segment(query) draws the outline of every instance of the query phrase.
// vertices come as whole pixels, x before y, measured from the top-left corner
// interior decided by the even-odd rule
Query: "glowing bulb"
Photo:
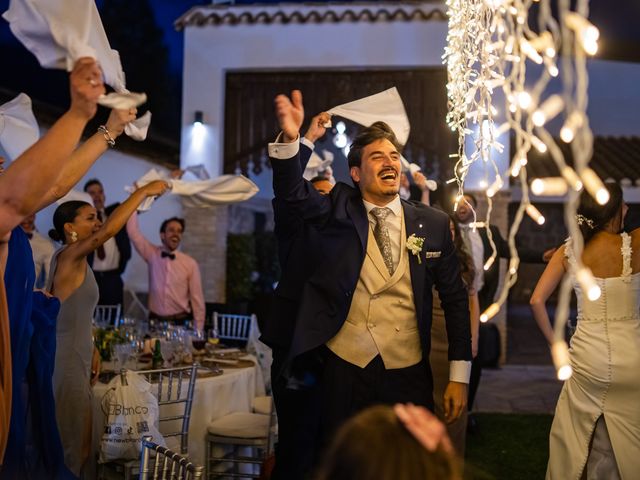
[[[575,133],[572,128],[566,125],[565,125],[561,128],[560,133],[560,137],[565,143],[569,143],[573,141],[575,134]]]
[[[582,191],[583,185],[580,179],[574,170],[568,166],[564,166],[561,172],[562,175],[572,188],[576,191]]]
[[[530,107],[532,103],[532,99],[530,94],[529,93],[525,91],[521,91],[516,94],[516,96],[517,102],[520,107],[521,108],[526,110]]]
[[[545,54],[550,58],[554,58],[556,54],[556,52],[555,48],[551,47],[547,47],[545,50]]]
[[[336,131],[341,134],[344,134],[346,130],[346,125],[343,121],[339,121],[336,125]]]
[[[601,295],[601,290],[592,274],[591,270],[585,267],[581,267],[576,274],[576,279],[587,296],[590,301],[595,301],[599,299]]]
[[[556,65],[554,64],[550,64],[548,68],[548,71],[551,76],[555,78],[556,77],[558,76],[559,72],[559,71]]]
[[[579,113],[578,111],[574,111],[569,115],[562,128],[560,132],[560,136],[562,140],[566,143],[570,143],[574,139],[576,130],[582,127],[584,123],[584,119],[583,114]]]
[[[487,188],[486,193],[487,197],[491,198],[502,188],[503,184],[502,178],[500,176],[496,176],[496,178],[493,184]]]
[[[596,194],[596,200],[600,205],[604,205],[608,202],[610,198],[610,194],[609,193],[605,188],[601,188],[600,190],[599,188]]]
[[[561,196],[567,193],[567,182],[561,177],[548,177],[544,178],[536,178],[531,183],[531,190],[534,195],[541,196]]]
[[[598,29],[585,18],[581,15],[575,12],[570,12],[565,15],[565,21],[568,27],[572,29],[577,37],[580,41],[582,47],[587,54],[593,55],[597,53],[598,47],[597,42],[600,34]]]
[[[562,340],[557,340],[551,345],[551,350],[553,362],[556,369],[558,379],[563,381],[569,379],[572,374],[572,370],[568,348],[566,343]]]
[[[334,144],[337,148],[342,149],[346,147],[348,143],[348,139],[346,135],[343,133],[337,133],[334,138],[333,141]]]
[[[480,320],[482,323],[486,323],[489,319],[493,318],[499,311],[501,306],[497,303],[492,303],[480,316]]]
[[[555,94],[547,98],[537,110],[533,113],[532,118],[533,124],[538,127],[543,126],[547,121],[552,119],[560,113],[564,107],[564,102],[560,95]]]
[[[539,225],[543,225],[545,222],[545,218],[537,208],[531,204],[528,204],[525,210],[528,215]]]
[[[599,205],[605,205],[609,200],[610,196],[608,191],[603,183],[596,173],[592,169],[587,167],[581,172],[581,176],[584,186],[589,193],[596,201]]]
[[[546,153],[548,149],[545,143],[540,140],[539,138],[532,134],[531,138],[531,142],[534,147],[538,152],[542,153]]]
[[[536,50],[527,40],[521,38],[520,44],[520,48],[522,52],[534,62],[538,64],[542,64],[543,60],[539,53]]]
[[[492,256],[488,258],[483,267],[484,272],[485,271],[488,271],[491,267],[493,264],[495,260],[495,255],[492,255]]]
[[[202,122],[198,121],[193,123],[191,133],[191,146],[193,151],[198,152],[202,149],[207,132],[206,128]]]

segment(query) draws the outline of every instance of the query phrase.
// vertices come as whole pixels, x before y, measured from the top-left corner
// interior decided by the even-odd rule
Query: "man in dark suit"
[[[290,268],[284,272],[274,303],[282,308],[264,324],[262,340],[274,349],[272,379],[279,421],[287,424],[304,414],[319,417],[325,440],[351,415],[373,404],[407,402],[433,407],[431,371],[428,364],[432,303],[432,286],[438,288],[446,316],[452,377],[445,393],[445,407],[448,420],[456,419],[465,407],[471,355],[468,297],[462,282],[446,215],[429,207],[417,206],[401,201],[398,195],[401,166],[398,141],[388,126],[380,121],[365,130],[354,140],[349,156],[350,173],[356,188],[338,182],[329,195],[320,195],[302,175],[298,132],[304,116],[300,92],[295,91],[291,100],[282,95],[276,98],[276,111],[282,132],[277,142],[268,146],[273,168],[276,218],[297,218],[300,223],[299,235],[309,235],[310,243],[306,249],[303,242],[288,242],[285,247]],[[281,401],[286,390],[311,388],[316,394],[312,400],[297,406]],[[276,460],[276,478],[299,478],[280,473],[288,469],[278,452]],[[279,442],[290,446],[291,440],[280,430]]]
[[[126,228],[122,228],[117,234],[94,252],[88,259],[89,263],[93,270],[99,289],[99,305],[123,305],[123,282],[121,277],[131,256],[131,247]],[[106,198],[103,187],[100,181],[96,179],[91,179],[84,184],[84,191],[91,196],[99,218],[103,223],[118,206],[119,202],[105,207]]]
[[[455,212],[464,242],[472,256],[476,272],[474,286],[478,293],[480,312],[484,312],[494,301],[500,280],[500,258],[510,259],[511,255],[508,243],[502,236],[497,226],[488,225],[496,248],[496,260],[484,271],[484,265],[491,256],[493,252],[486,227],[472,228],[471,224],[474,220],[473,209],[477,208],[477,200],[472,194],[466,193]],[[481,324],[479,339],[480,351],[473,361],[469,386],[468,409],[472,409],[481,376],[482,366],[486,352],[482,351],[485,339],[489,338],[490,328],[496,329],[495,325],[489,325]],[[521,263],[543,263],[548,261],[556,248],[543,251],[534,250],[518,245],[517,250]],[[469,421],[470,432],[477,428],[475,419],[470,416]]]

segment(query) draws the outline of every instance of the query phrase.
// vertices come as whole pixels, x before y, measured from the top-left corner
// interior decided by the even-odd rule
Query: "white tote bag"
[[[124,386],[120,376],[114,377],[109,384],[109,388],[102,400],[102,409],[105,415],[105,422],[100,445],[99,462],[103,463],[118,459],[136,459],[140,456],[142,435],[150,435],[155,443],[166,446],[158,427],[159,417],[159,410],[157,398],[150,392],[151,386],[144,378],[134,372],[128,371],[126,375],[127,384]]]

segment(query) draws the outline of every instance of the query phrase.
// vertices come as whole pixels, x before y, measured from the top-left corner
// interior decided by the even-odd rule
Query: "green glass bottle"
[[[160,340],[156,338],[154,350],[152,358],[152,369],[156,369],[164,367],[163,366],[163,358],[162,356]]]

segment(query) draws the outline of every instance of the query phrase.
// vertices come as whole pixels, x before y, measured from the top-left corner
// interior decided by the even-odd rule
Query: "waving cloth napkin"
[[[330,152],[326,150],[322,150],[322,157],[314,151],[311,155],[304,172],[303,177],[307,180],[311,180],[322,173],[328,170],[330,174],[327,179],[333,184],[335,184],[335,179],[333,178],[332,171],[330,167],[334,159],[334,155]]]
[[[399,142],[403,145],[407,143],[410,131],[410,123],[402,100],[396,87],[393,87],[388,90],[332,108],[327,113],[345,118],[361,125],[367,127],[378,121],[383,121],[390,126]],[[402,156],[401,158],[403,170],[412,173],[421,169],[417,164],[411,164]]]
[[[383,121],[391,127],[400,143],[404,146],[408,139],[410,131],[410,124],[401,98],[396,87],[394,87],[382,92],[332,108],[327,113],[348,119],[366,127],[377,121]]]
[[[257,185],[247,178],[241,175],[223,175],[210,180],[189,181],[169,179],[155,169],[151,169],[136,182],[139,187],[155,180],[167,180],[171,185],[170,193],[183,196],[185,205],[192,207],[206,207],[236,203],[250,199],[259,191]],[[138,207],[138,211],[147,211],[155,199],[150,196]],[[130,192],[134,191],[134,187],[125,187],[126,191]]]
[[[10,158],[10,160],[14,160],[35,143],[39,138],[39,130],[37,122],[32,111],[31,99],[25,94],[21,93],[14,99],[0,106],[0,144]]]
[[[10,0],[10,7],[2,16],[7,20],[14,35],[35,55],[42,67],[71,70],[78,59],[85,56],[94,58],[98,61],[103,72],[105,83],[111,86],[116,92],[101,96],[99,103],[107,107],[127,109],[140,105],[146,101],[146,93],[130,93],[125,87],[125,77],[118,52],[111,49],[94,0]],[[151,120],[151,112],[147,112],[142,116],[125,127],[125,133],[135,140],[144,140]]]

